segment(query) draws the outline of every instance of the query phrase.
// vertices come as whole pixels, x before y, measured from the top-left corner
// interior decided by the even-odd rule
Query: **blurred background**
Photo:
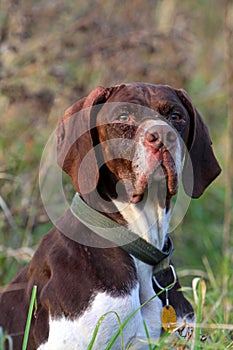
[[[224,216],[226,155],[227,113],[225,18],[227,2],[215,0],[197,0],[193,1],[171,0],[134,0],[130,1],[116,0],[78,0],[0,0],[0,182],[0,285],[5,285],[30,258],[40,239],[52,227],[41,202],[38,181],[38,170],[43,149],[49,137],[66,108],[98,85],[109,86],[120,82],[143,81],[160,84],[167,84],[186,89],[209,128],[215,153],[223,169],[221,176],[211,185],[200,199],[192,201],[187,214],[182,222],[172,234],[175,246],[174,259],[181,276],[208,275],[216,276],[221,273],[219,269],[224,253],[222,249]]]

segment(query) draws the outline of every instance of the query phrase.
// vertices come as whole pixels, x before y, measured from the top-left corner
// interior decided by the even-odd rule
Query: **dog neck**
[[[158,184],[153,184],[145,193],[142,200],[136,204],[128,202],[119,198],[104,199],[99,195],[97,191],[91,194],[83,196],[83,198],[88,205],[112,219],[120,224],[125,226],[159,249],[162,249],[164,245],[170,219],[170,210],[168,206],[164,206],[159,199],[159,188]]]
[[[131,230],[137,234],[148,242],[155,246],[159,249],[162,249],[164,245],[166,236],[168,229],[170,218],[170,210],[166,207],[162,206],[158,199],[158,195],[157,186],[150,189],[141,202],[135,204],[122,202],[118,200],[113,200],[113,203],[117,206],[118,210],[127,223],[126,226]]]
[[[154,186],[144,196],[141,202],[135,203],[127,203],[116,200],[113,201],[120,213],[127,223],[127,227],[160,250],[164,247],[170,218],[170,210],[165,206],[161,206],[161,202],[158,197],[159,193],[159,189],[158,186]],[[154,293],[153,289],[151,285],[153,270],[152,266],[148,265],[137,259],[135,259],[137,270],[138,279],[140,286],[140,299],[142,303],[149,299]]]

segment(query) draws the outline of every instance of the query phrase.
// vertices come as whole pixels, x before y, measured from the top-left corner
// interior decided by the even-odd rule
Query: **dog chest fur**
[[[139,308],[140,304],[139,295],[139,284],[128,295],[120,297],[113,297],[106,293],[98,293],[91,304],[81,317],[74,320],[70,320],[64,317],[58,318],[50,318],[49,323],[50,331],[48,341],[40,346],[37,350],[62,350],[67,347],[70,350],[87,349],[88,345],[92,338],[94,330],[100,319],[102,319],[97,337],[94,344],[94,349],[104,349],[111,338],[119,328],[119,321],[124,322],[129,315]],[[136,337],[145,337],[142,314],[140,308],[132,318],[124,329],[122,335],[119,336],[112,349],[117,350],[121,347],[122,340],[125,346]],[[158,307],[161,308],[161,301],[156,297],[150,304],[151,313],[154,314],[154,336],[158,337],[160,333],[160,321],[156,322],[156,318],[158,314]]]

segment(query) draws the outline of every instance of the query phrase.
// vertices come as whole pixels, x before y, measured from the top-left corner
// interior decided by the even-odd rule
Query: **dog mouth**
[[[165,199],[170,198],[176,194],[178,189],[178,177],[176,165],[174,160],[171,154],[168,150],[164,150],[160,155],[155,158],[152,166],[150,166],[138,176],[135,182],[134,190],[130,197],[130,202],[134,204],[141,202],[143,199],[145,191],[149,189],[153,184],[157,184],[160,190],[160,197],[163,197]]]

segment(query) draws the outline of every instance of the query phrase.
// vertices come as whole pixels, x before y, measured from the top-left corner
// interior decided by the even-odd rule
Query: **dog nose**
[[[156,124],[156,126],[152,126],[148,129],[146,130],[145,135],[145,139],[146,143],[150,146],[154,148],[160,148],[163,146],[167,147],[171,147],[175,142],[177,137],[175,132],[169,126],[161,125],[157,126]]]

